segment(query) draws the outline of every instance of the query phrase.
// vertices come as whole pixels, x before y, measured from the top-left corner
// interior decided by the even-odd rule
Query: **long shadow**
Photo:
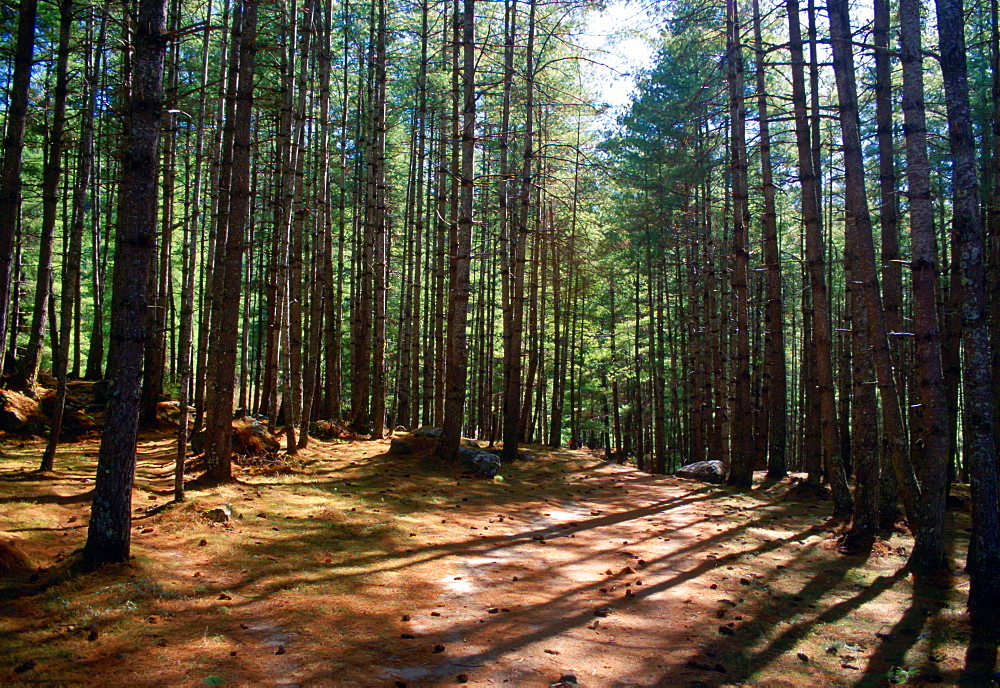
[[[900,619],[888,633],[880,634],[881,642],[870,657],[865,672],[855,685],[862,686],[872,686],[878,684],[896,667],[903,667],[907,654],[923,636],[922,634],[930,619],[934,617],[939,609],[943,593],[941,586],[923,576],[915,576],[910,604]],[[921,679],[934,683],[941,683],[944,679],[941,671],[934,662],[927,658],[921,670]],[[904,574],[902,569],[897,575]]]
[[[361,523],[307,524],[299,521],[287,536],[260,537],[262,544],[247,543],[242,555],[278,555],[285,558],[242,578],[236,586],[226,585],[228,591],[264,584],[253,593],[265,595],[294,583],[317,584],[327,581],[352,580],[362,582],[374,573],[398,570],[455,555],[482,555],[524,545],[536,538],[554,539],[649,517],[695,503],[725,497],[727,493],[709,489],[704,493],[686,494],[576,522],[542,526],[512,534],[480,537],[410,548],[407,552],[389,550],[384,543],[395,538],[401,548],[407,544],[402,527],[395,523]],[[589,606],[582,610],[570,598],[622,577],[620,573],[606,579],[576,586],[545,602],[522,610],[520,623],[530,628],[540,621],[544,624],[481,652],[453,658],[466,665],[513,650],[593,620],[593,608]],[[636,591],[635,598],[640,600],[671,588],[744,557],[762,554],[826,529],[821,524],[747,550],[704,561],[666,581]],[[537,491],[502,495],[485,484],[468,483],[462,493],[495,501],[500,510],[516,510],[518,501],[534,503],[553,497],[555,490],[590,491],[585,478],[576,482],[545,486]],[[781,517],[769,511],[745,523],[674,550],[647,565],[647,569],[675,562],[694,550],[710,548],[716,542],[732,539],[738,533]],[[327,567],[291,563],[298,554],[321,551],[325,548],[358,554]],[[401,475],[368,476],[350,480],[366,484],[349,486],[358,498],[373,497]],[[405,505],[394,501],[380,505],[384,516],[402,515],[415,508],[448,514],[440,504],[421,504],[415,499],[416,504]],[[633,496],[621,494],[617,488],[601,489],[588,498],[604,500],[604,504],[627,503]],[[452,627],[460,632],[481,628],[472,622]],[[378,471],[380,456],[362,468]],[[356,552],[353,545],[363,541],[368,551]],[[267,483],[243,482],[245,486],[260,488]],[[615,551],[610,545],[596,556]],[[317,484],[302,482],[301,487],[316,488]],[[487,503],[468,505],[486,509]],[[593,548],[586,548],[586,556],[593,556]],[[235,610],[253,601],[233,605]],[[207,595],[219,592],[211,588]],[[509,496],[510,502],[498,501]],[[412,473],[422,472],[413,466]]]
[[[357,573],[331,572],[330,578],[358,577],[362,579],[373,574],[396,571],[461,554],[486,555],[532,542],[536,537],[551,532],[551,527],[507,535],[489,536],[410,548],[405,552],[379,550],[365,553],[356,553],[353,545],[349,568],[362,570]],[[595,519],[600,524],[594,525],[589,521],[576,528],[573,532],[625,522],[707,498],[703,497],[680,497],[655,504]],[[315,526],[310,535],[297,532],[293,541],[299,553],[337,547],[354,540],[340,532],[332,533],[330,528]],[[289,555],[289,540],[282,539],[246,548],[249,555],[284,556]],[[249,586],[279,571],[287,572],[287,567],[275,566],[276,571],[262,570],[259,576],[245,578],[240,585]],[[372,530],[372,524],[339,524],[335,527],[337,531],[356,529],[358,533]],[[391,535],[392,530],[387,528],[383,535]]]
[[[791,624],[775,637],[761,650],[753,651],[743,642],[730,641],[725,644],[732,650],[732,658],[747,678],[764,668],[790,650],[803,638],[810,628],[818,624],[836,621],[874,599],[900,581],[906,573],[901,569],[890,576],[882,576],[853,597],[828,606],[816,616]],[[835,563],[831,573],[829,567],[809,581],[793,598],[803,601],[818,600],[826,593],[838,586],[848,571],[856,566],[858,562],[841,559]],[[765,634],[777,624],[800,614],[800,610],[789,605],[778,615],[770,614],[763,618],[745,625],[741,629],[741,636],[753,637]]]
[[[17,503],[52,504],[66,505],[92,501],[93,495],[93,489],[83,492],[69,495],[47,494],[31,496],[11,497],[6,497],[0,498],[0,504]]]
[[[607,581],[601,581],[565,592],[522,613],[531,615],[532,619],[559,619],[526,633],[520,633],[505,641],[492,645],[488,650],[458,656],[451,663],[460,666],[479,666],[500,655],[516,651],[534,643],[584,625],[594,619],[594,608],[588,607],[585,611],[565,613],[568,598],[590,588],[596,588]],[[735,562],[746,556],[754,556],[803,539],[813,534],[817,528],[813,527],[782,540],[769,542],[749,551],[735,552],[716,559],[708,560],[687,571],[679,573],[670,579],[657,584],[645,586],[633,593],[632,600],[640,600],[682,584],[727,563]],[[463,636],[478,627],[474,622],[452,627],[448,634]],[[647,565],[646,570],[653,569],[658,562],[676,557],[676,551]],[[603,605],[613,611],[618,604],[613,602]]]
[[[717,490],[703,493],[683,495],[649,505],[573,523],[571,527],[550,526],[508,535],[488,536],[419,547],[408,547],[405,552],[380,550],[361,553],[354,552],[348,565],[352,569],[363,569],[355,573],[332,570],[329,579],[362,578],[373,574],[397,571],[460,554],[473,554],[484,556],[541,538],[547,539],[639,519],[696,502],[712,500],[718,497]],[[825,530],[826,524],[817,524],[785,539],[777,539],[753,549],[707,560],[695,569],[679,576],[677,584],[682,583],[706,571],[744,556],[755,556],[778,548],[789,542],[799,541]],[[714,543],[728,540],[746,529],[764,524],[779,516],[773,511],[768,511],[757,518],[733,528],[693,542],[670,553],[669,559],[676,559],[694,550],[711,547]],[[298,554],[323,548],[339,549],[338,545],[353,538],[334,538],[327,528],[316,527],[309,536],[298,531],[294,540]],[[282,558],[290,554],[288,539],[280,539],[259,543],[247,548],[249,554]],[[241,586],[250,586],[279,573],[287,573],[287,568],[276,564],[272,570],[264,569],[258,575],[241,580]],[[646,596],[664,588],[650,585],[641,595]],[[762,506],[779,502],[780,496],[770,502],[763,502]],[[285,581],[276,581],[271,584],[278,589]],[[609,552],[599,551],[593,556],[601,556]],[[387,505],[383,505],[387,513],[393,509]],[[535,495],[523,496],[537,501]],[[346,524],[337,524],[339,530]],[[387,529],[384,534],[389,535],[392,531]]]

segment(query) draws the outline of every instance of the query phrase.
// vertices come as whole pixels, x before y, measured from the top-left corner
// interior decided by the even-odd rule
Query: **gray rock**
[[[723,462],[719,460],[710,460],[691,463],[684,466],[675,471],[674,475],[678,477],[682,477],[709,483],[722,484],[725,480],[725,468]]]
[[[413,453],[413,448],[401,440],[392,437],[390,444],[389,453],[397,455],[405,455]]]
[[[460,447],[457,453],[457,457],[463,467],[479,476],[487,478],[492,478],[496,476],[501,464],[499,458],[495,454],[485,451]]]
[[[233,518],[232,510],[229,504],[224,504],[223,506],[203,512],[203,515],[210,520],[219,523],[227,523]]]
[[[442,433],[442,428],[438,427],[423,427],[413,430],[411,434],[423,437],[436,438],[440,438]]]
[[[468,448],[475,449],[482,449],[481,445],[475,440],[469,439],[463,440],[463,445]]]

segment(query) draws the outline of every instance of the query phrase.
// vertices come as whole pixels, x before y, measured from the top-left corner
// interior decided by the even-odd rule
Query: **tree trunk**
[[[989,680],[996,668],[997,644],[1000,639],[1000,576],[1000,502],[998,469],[994,434],[988,322],[986,317],[984,251],[972,122],[970,112],[964,31],[965,26],[962,0],[936,0],[937,21],[951,154],[953,161],[953,202],[952,235],[959,258],[961,293],[964,410],[963,419],[964,449],[968,463],[973,502],[973,531],[969,551],[970,588],[968,605],[972,627],[972,637],[966,656],[966,675],[973,681]]]
[[[875,262],[871,223],[864,183],[864,165],[862,155],[849,17],[845,0],[828,0],[828,12],[831,17],[831,31],[835,73],[840,103],[840,120],[844,149],[846,218],[848,231],[853,233],[858,260],[855,267],[868,314],[873,361],[876,372],[882,410],[883,433],[892,459],[911,523],[919,523],[921,518],[917,511],[917,487],[909,470],[905,449],[905,434],[885,319],[878,282],[878,274]],[[936,501],[919,506],[921,512],[940,508]]]
[[[807,119],[801,34],[800,34],[798,0],[787,0],[789,22],[793,99],[799,174],[802,194],[802,208],[806,239],[806,259],[810,284],[812,347],[811,365],[817,381],[823,456],[835,494],[835,516],[846,516],[851,511],[851,501],[844,473],[837,425],[832,364],[832,344],[826,278],[824,240],[822,231],[818,187]]]
[[[63,262],[62,289],[60,309],[59,344],[53,352],[54,372],[58,381],[55,410],[53,416],[47,445],[42,458],[40,470],[52,470],[61,429],[69,368],[69,351],[75,301],[71,286],[79,281],[83,226],[82,217],[84,210],[78,194],[74,203],[74,217],[70,227],[67,252]],[[67,72],[70,34],[73,22],[73,0],[59,0],[60,27],[57,57],[57,69],[51,142],[43,182],[43,235],[53,233],[55,222],[61,167],[68,76]],[[37,360],[32,369],[32,378],[37,371]],[[51,268],[46,282],[46,288],[51,280]],[[27,388],[34,388],[34,379],[31,380]],[[36,300],[36,309],[41,305]]]
[[[183,274],[180,313],[180,328],[177,363],[178,379],[178,402],[179,416],[174,477],[174,499],[179,502],[185,499],[184,468],[187,451],[189,420],[189,405],[192,370],[191,351],[193,328],[195,278],[197,259],[197,239],[202,221],[201,200],[204,159],[205,112],[207,101],[207,88],[199,98],[200,112],[194,156],[195,173],[193,181],[191,203],[192,212],[187,222],[182,257]],[[210,32],[206,30],[203,35],[202,52],[202,81],[207,82],[209,74]],[[211,25],[212,13],[211,4],[207,6],[205,23]]]
[[[112,303],[112,343],[109,361],[110,393],[95,482],[92,512],[83,557],[85,566],[92,569],[106,563],[120,563],[128,560],[130,549],[131,495],[134,474],[146,307],[146,293],[149,269],[156,233],[156,188],[158,143],[163,106],[163,64],[166,47],[166,0],[140,0],[134,45],[133,88],[127,112],[127,134],[122,180],[125,202],[118,211],[123,215],[115,252]]]
[[[387,344],[386,325],[388,308],[389,248],[387,192],[386,183],[386,69],[387,9],[385,0],[378,0],[377,29],[375,49],[375,85],[372,118],[372,179],[374,198],[374,247],[373,263],[374,291],[374,344],[372,351],[372,439],[382,439],[386,432],[386,400],[388,387],[387,380],[386,351]]]
[[[748,285],[749,263],[749,218],[746,145],[745,135],[744,70],[738,12],[736,0],[727,0],[727,75],[729,95],[729,111],[731,122],[731,159],[730,164],[733,194],[733,271],[732,276],[736,315],[736,355],[734,360],[735,394],[733,413],[732,448],[728,484],[743,489],[751,489],[753,477],[753,429],[752,425]]]
[[[761,36],[759,1],[754,0],[752,4],[755,46],[762,187],[764,213],[763,218],[763,252],[766,274],[766,301],[764,317],[765,339],[765,383],[769,390],[767,407],[763,411],[767,417],[767,455],[768,479],[782,479],[787,473],[786,445],[787,441],[787,379],[783,313],[782,280],[771,154],[770,127],[767,102],[764,55]]]
[[[35,21],[37,10],[37,0],[21,0],[18,9],[18,27],[13,62],[13,73],[9,95],[9,101],[5,125],[6,129],[0,166],[0,349],[4,348],[9,332],[9,304],[11,300],[12,271],[15,243],[15,236],[20,208],[21,172],[21,163],[26,121],[35,32]]]
[[[468,356],[466,342],[466,328],[470,287],[470,262],[474,199],[474,164],[476,115],[475,82],[475,0],[463,0],[462,33],[463,61],[463,109],[461,147],[461,176],[460,201],[455,251],[452,262],[448,315],[448,339],[450,344],[446,377],[446,395],[442,433],[437,452],[440,456],[452,458],[458,450],[463,424]]]
[[[508,199],[512,196],[508,157],[511,100],[514,72],[514,46],[516,34],[517,0],[505,2],[505,28],[504,73],[500,139],[500,180],[499,200],[503,265],[503,293],[504,391],[502,404],[503,424],[502,434],[503,446],[502,460],[506,462],[516,459],[522,409],[521,390],[521,349],[523,329],[523,286],[524,264],[521,253],[525,250],[521,229],[527,230],[529,208],[519,207],[511,214]],[[533,22],[529,27],[527,54],[526,91],[526,127],[520,199],[523,205],[526,195],[530,201],[530,180],[533,152],[532,146],[533,90],[533,28]]]
[[[99,380],[102,376],[104,342],[103,319],[103,305],[104,271],[101,256],[99,201],[97,191],[100,179],[95,169],[94,150],[94,124],[98,83],[108,18],[105,12],[102,16],[98,37],[93,48],[85,53],[85,79],[84,92],[81,101],[78,174],[76,180],[76,203],[80,208],[81,233],[85,216],[82,212],[87,201],[88,193],[92,194],[92,242],[91,265],[93,293],[94,300],[92,326],[84,377],[88,380]],[[89,22],[93,22],[93,10]]]
[[[205,460],[208,465],[206,476],[215,481],[231,481],[232,427],[237,347],[246,223],[249,211],[251,124],[256,41],[257,0],[243,0],[233,20],[233,34],[234,50],[238,50],[237,64],[230,65],[236,71],[236,91],[227,96],[235,100],[232,109],[232,147],[228,162],[231,169],[229,185],[220,189],[220,205],[224,209],[225,229],[220,235],[225,237],[225,244],[217,247],[216,264],[216,284],[217,298],[213,300],[211,317],[215,345],[209,358],[214,384],[206,406]]]

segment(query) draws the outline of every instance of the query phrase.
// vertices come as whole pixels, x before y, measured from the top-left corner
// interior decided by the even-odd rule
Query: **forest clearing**
[[[45,569],[36,582],[5,576],[0,587],[0,679],[6,686],[27,683],[152,685],[547,686],[572,673],[581,686],[859,686],[956,684],[969,632],[964,610],[968,578],[959,572],[952,590],[913,590],[913,577],[901,570],[913,538],[898,532],[878,543],[870,556],[844,556],[836,551],[843,525],[829,520],[829,497],[805,496],[801,479],[764,482],[751,496],[729,488],[640,472],[582,451],[529,446],[532,457],[503,467],[501,479],[474,478],[432,456],[432,441],[408,456],[389,453],[389,442],[318,441],[289,462],[290,473],[247,468],[229,485],[189,489],[186,503],[172,503],[172,438],[163,430],[145,433],[139,444],[130,565],[67,578],[63,558],[84,543],[97,444],[89,439],[61,447],[54,474],[33,473],[42,441],[3,442],[0,498],[9,533],[35,566]],[[228,502],[234,519],[217,524],[204,514]],[[967,509],[953,510],[949,527],[960,532],[969,526]]]

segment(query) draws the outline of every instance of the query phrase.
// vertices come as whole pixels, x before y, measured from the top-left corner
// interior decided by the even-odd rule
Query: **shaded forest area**
[[[113,3],[19,1],[2,5],[4,139],[0,178],[0,341],[4,350],[1,421],[14,446],[26,432],[46,435],[39,476],[60,476],[58,458],[72,435],[101,432],[86,542],[62,569],[87,570],[130,561],[137,442],[169,424],[173,437],[172,501],[246,476],[249,455],[289,471],[316,440],[379,443],[417,428],[434,428],[435,472],[454,462],[487,481],[510,472],[524,444],[586,448],[655,476],[697,463],[738,493],[790,478],[805,484],[785,499],[827,494],[843,560],[875,554],[901,523],[913,536],[905,567],[920,590],[955,587],[955,552],[968,546],[968,633],[964,680],[982,686],[995,679],[1000,616],[1000,497],[995,444],[1000,343],[1000,34],[996,0],[877,1],[873,4],[677,0],[648,10],[656,28],[654,63],[639,76],[632,101],[612,123],[599,101],[598,55],[580,47],[595,5],[554,0],[372,2],[127,0]],[[949,502],[967,504],[972,517],[966,534],[949,526]]]

